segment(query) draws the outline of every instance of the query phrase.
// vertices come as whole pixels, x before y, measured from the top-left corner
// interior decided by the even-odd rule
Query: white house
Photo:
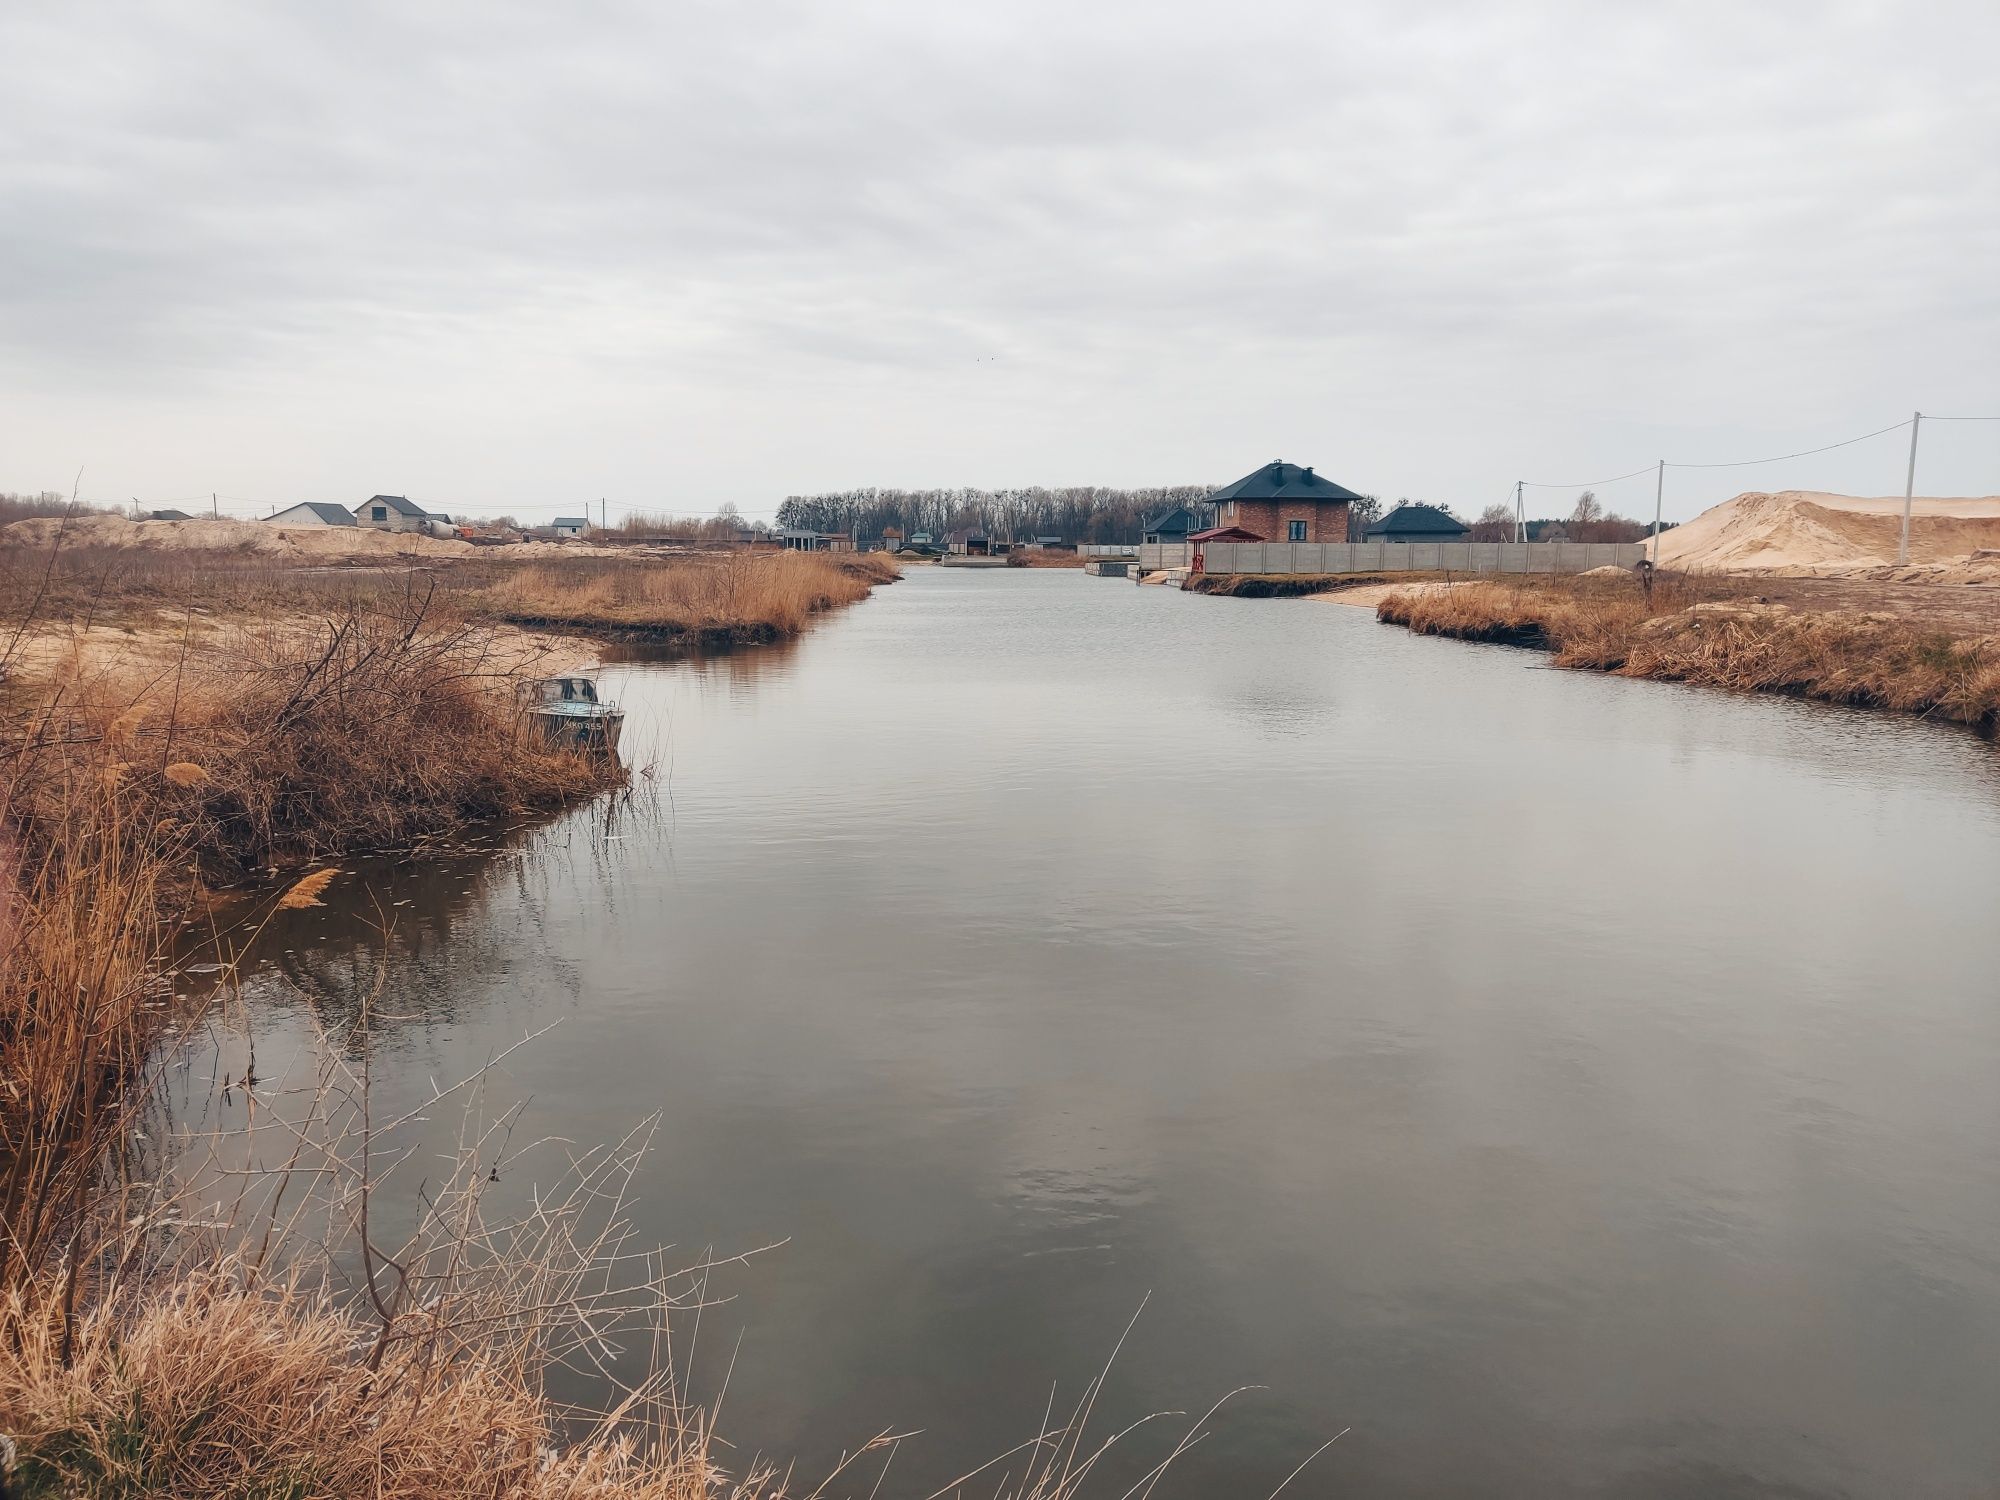
[[[405,497],[377,494],[356,511],[356,521],[360,525],[397,533],[413,532],[431,534],[450,535],[450,518],[431,514]]]
[[[587,517],[557,517],[551,525],[559,537],[572,538],[580,537],[588,527]]]
[[[356,517],[344,507],[336,504],[319,502],[302,502],[265,518],[268,524],[305,527],[353,527],[357,525]]]

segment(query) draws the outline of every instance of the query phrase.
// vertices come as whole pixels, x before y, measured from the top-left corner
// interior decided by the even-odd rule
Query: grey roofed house
[[[357,522],[352,512],[337,504],[320,502],[302,502],[275,513],[266,519],[268,523],[318,525],[349,527],[357,526]]]
[[[145,519],[155,521],[183,521],[195,519],[192,515],[177,509],[161,509],[149,512]]]
[[[1166,511],[1155,517],[1143,520],[1141,525],[1142,539],[1149,543],[1182,541],[1197,528],[1195,515],[1187,506],[1179,506]]]
[[[1468,535],[1468,528],[1445,511],[1435,506],[1405,503],[1399,506],[1367,528],[1365,535],[1368,540],[1396,542],[1461,540]]]
[[[1315,473],[1312,468],[1274,461],[1233,483],[1216,490],[1206,498],[1209,503],[1234,500],[1267,500],[1354,501],[1360,499],[1359,495]]]
[[[556,517],[550,525],[561,535],[570,536],[580,535],[588,526],[587,517]]]

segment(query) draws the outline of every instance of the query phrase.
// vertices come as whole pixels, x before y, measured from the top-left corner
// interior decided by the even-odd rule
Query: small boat
[[[625,713],[613,702],[599,699],[594,680],[583,675],[540,679],[523,685],[521,694],[528,721],[547,743],[615,754]]]

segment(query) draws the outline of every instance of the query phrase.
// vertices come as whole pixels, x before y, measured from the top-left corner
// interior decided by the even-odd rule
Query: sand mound
[[[462,557],[478,550],[465,541],[409,534],[396,534],[359,527],[292,527],[240,520],[134,521],[115,515],[87,515],[68,519],[42,518],[23,520],[0,529],[0,543],[24,546],[51,546],[61,532],[64,547],[103,547],[146,550],[226,552],[278,560],[329,560],[402,556]]]
[[[1895,567],[1903,503],[1901,497],[1859,498],[1816,492],[1744,493],[1661,535],[1658,561],[1667,568],[1725,571],[1802,571],[1814,573]],[[1964,563],[1975,550],[2000,546],[2000,498],[1918,498],[1912,504],[1911,563],[1942,566]]]

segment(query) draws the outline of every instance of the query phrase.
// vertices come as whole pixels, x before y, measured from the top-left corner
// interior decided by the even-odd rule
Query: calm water
[[[606,672],[657,775],[650,817],[584,812],[484,856],[372,876],[395,924],[377,1074],[390,1102],[466,1072],[537,1025],[561,1024],[508,1061],[493,1107],[532,1096],[521,1133],[597,1143],[662,1114],[634,1213],[641,1238],[721,1253],[789,1242],[717,1282],[737,1299],[705,1314],[695,1378],[713,1387],[734,1354],[723,1428],[740,1443],[801,1455],[808,1474],[884,1427],[915,1428],[883,1491],[916,1495],[1033,1433],[1053,1383],[1077,1393],[1148,1297],[1099,1410],[1109,1425],[1248,1385],[1165,1493],[1263,1496],[1324,1439],[1347,1432],[1287,1495],[1975,1495],[2000,1481],[2000,785],[1993,746],[1931,725],[1549,670],[1538,655],[1419,639],[1322,602],[1214,600],[1071,574],[919,571],[787,649]],[[311,1052],[300,986],[335,1008],[367,982],[366,914],[334,906],[274,931],[256,980],[259,1061]]]

